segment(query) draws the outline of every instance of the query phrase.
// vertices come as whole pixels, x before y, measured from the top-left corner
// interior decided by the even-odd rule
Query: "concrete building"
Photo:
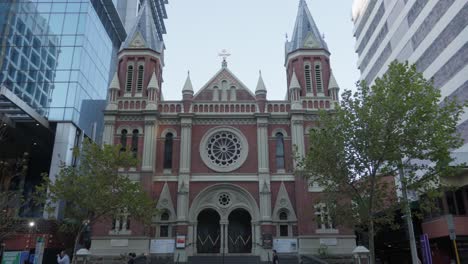
[[[233,74],[224,58],[217,73],[202,87],[193,89],[190,75],[186,77],[180,101],[164,101],[163,68],[163,43],[158,39],[151,11],[147,5],[142,6],[136,25],[132,29],[118,54],[118,68],[109,87],[108,103],[105,113],[104,144],[120,144],[135,152],[141,162],[140,166],[123,172],[136,181],[140,181],[157,201],[157,207],[161,212],[154,221],[154,227],[149,231],[125,214],[115,216],[113,220],[104,221],[93,226],[91,253],[101,257],[110,257],[131,252],[151,254],[152,258],[168,258],[175,261],[197,263],[211,263],[207,258],[242,255],[237,263],[254,263],[271,260],[272,246],[281,253],[290,254],[297,261],[297,256],[316,254],[322,249],[333,255],[350,255],[355,246],[354,230],[335,225],[325,206],[317,202],[322,188],[293,174],[296,163],[293,158],[293,151],[297,147],[298,154],[304,156],[308,147],[308,133],[315,128],[319,109],[332,111],[338,100],[339,88],[331,70],[329,50],[318,29],[304,0],[301,0],[291,41],[286,44],[285,64],[288,86],[284,88],[285,100],[273,101],[267,99],[268,90],[260,74],[256,89],[249,89]]]
[[[416,64],[417,69],[422,72],[425,78],[433,80],[435,87],[440,89],[443,98],[456,99],[460,102],[467,102],[468,95],[468,0],[355,0],[353,4],[353,11],[354,33],[356,40],[356,51],[359,57],[358,64],[361,74],[361,79],[370,84],[385,73],[392,60],[405,61]],[[444,185],[455,187],[456,191],[449,191],[442,197],[438,205],[439,211],[428,214],[421,225],[422,232],[428,234],[432,246],[440,256],[454,259],[453,247],[449,238],[446,215],[454,215],[454,223],[462,256],[467,259],[468,245],[468,174],[466,169],[454,177],[440,179]],[[465,112],[458,124],[458,129],[466,143],[459,149],[453,151],[455,163],[460,164],[468,161],[468,108]],[[399,249],[394,248],[395,253]]]

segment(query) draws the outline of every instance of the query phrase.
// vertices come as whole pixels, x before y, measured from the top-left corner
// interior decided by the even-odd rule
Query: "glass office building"
[[[125,37],[125,32],[113,5],[107,6],[102,5],[100,1],[80,0],[0,0],[0,65],[1,69],[0,82],[50,121],[70,121],[84,131],[91,134],[96,115],[87,111],[90,116],[81,116],[83,107],[93,101],[106,99],[108,85],[111,72],[111,62],[122,41]]]

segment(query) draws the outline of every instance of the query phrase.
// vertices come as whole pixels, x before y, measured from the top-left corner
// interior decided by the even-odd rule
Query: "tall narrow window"
[[[213,89],[213,99],[211,100],[215,101],[219,101],[219,88],[216,86],[214,86]]]
[[[169,218],[169,213],[166,211],[165,211],[161,214],[160,218],[161,224],[159,229],[159,233],[160,237],[169,237],[169,226],[167,222],[169,221],[170,217]]]
[[[141,65],[138,67],[138,71],[137,88],[137,92],[142,92],[143,88],[144,72],[144,67],[145,66]]]
[[[284,211],[279,214],[279,220],[283,222],[279,226],[280,236],[285,237],[287,237],[289,234],[289,226],[287,222],[288,220],[288,214]]]
[[[332,216],[331,216],[327,207],[325,204],[319,204],[315,206],[315,212],[317,227],[319,229],[334,229],[334,222]]]
[[[134,131],[133,129],[132,136],[132,148],[133,156],[136,157],[137,157],[138,149],[138,138],[139,132],[136,128]]]
[[[311,69],[310,65],[305,65],[305,71],[304,69],[305,74],[306,90],[307,93],[312,93],[312,84],[311,73]]]
[[[172,167],[172,163],[173,145],[173,134],[171,133],[167,133],[165,138],[164,151],[164,169],[171,169]]]
[[[128,65],[127,72],[127,77],[126,88],[126,92],[131,92],[132,88],[133,78],[133,67],[132,65]]]
[[[127,142],[127,133],[128,133],[126,129],[123,129],[121,132],[120,145],[121,143],[121,151],[125,151],[126,150]]]
[[[315,67],[315,76],[317,88],[317,93],[323,93],[322,73],[322,72],[320,64],[316,64]]]
[[[275,136],[276,136],[276,168],[277,170],[281,170],[285,168],[284,155],[284,137],[282,133],[278,132]]]

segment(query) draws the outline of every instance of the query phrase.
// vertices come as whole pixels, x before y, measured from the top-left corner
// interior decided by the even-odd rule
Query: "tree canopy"
[[[75,156],[78,160],[78,166],[63,165],[58,175],[53,180],[45,175],[43,184],[37,188],[38,200],[45,203],[45,210],[52,211],[56,210],[58,204],[65,203],[65,218],[62,225],[77,235],[76,242],[78,242],[80,236],[85,227],[103,219],[111,219],[125,212],[135,219],[144,224],[149,224],[156,212],[155,202],[146,191],[144,191],[140,182],[131,179],[125,171],[132,167],[136,167],[138,162],[131,151],[121,151],[121,147],[108,145],[100,146],[85,139],[81,149],[74,149]]]
[[[310,148],[302,164],[305,175],[320,185],[323,189],[322,201],[330,205],[329,209],[338,223],[354,227],[363,226],[369,231],[369,246],[374,259],[373,239],[376,225],[394,223],[394,210],[405,205],[399,202],[396,192],[401,190],[401,186],[387,176],[397,176],[400,169],[404,169],[405,175],[404,180],[409,189],[430,194],[435,193],[439,185],[439,176],[446,175],[451,168],[452,159],[450,152],[462,145],[462,140],[457,132],[456,126],[464,107],[446,99],[442,101],[440,91],[436,88],[417,71],[415,65],[393,62],[381,79],[379,77],[371,88],[364,82],[358,83],[356,93],[346,89],[342,96],[342,100],[333,113],[320,112],[318,128],[310,133]]]

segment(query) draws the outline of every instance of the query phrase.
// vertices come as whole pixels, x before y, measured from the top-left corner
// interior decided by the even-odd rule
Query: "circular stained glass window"
[[[247,148],[248,148],[245,137],[237,130],[230,128],[219,128],[221,129],[216,129],[209,132],[204,136],[200,145],[200,151],[203,160],[207,166],[216,171],[223,172],[228,172],[237,169],[245,161],[247,154]]]

